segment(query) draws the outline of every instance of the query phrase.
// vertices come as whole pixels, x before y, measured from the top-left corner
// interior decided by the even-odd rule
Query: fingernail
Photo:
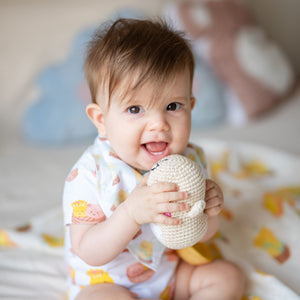
[[[165,212],[164,215],[168,216],[166,217],[171,217],[171,213],[170,212]]]

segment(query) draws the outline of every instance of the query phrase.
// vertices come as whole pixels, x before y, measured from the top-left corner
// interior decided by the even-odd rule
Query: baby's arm
[[[180,219],[165,216],[163,212],[171,212],[187,210],[189,208],[183,203],[177,203],[177,201],[187,198],[187,192],[179,192],[176,184],[170,183],[158,183],[151,186],[147,186],[147,176],[145,176],[125,201],[119,205],[111,216],[103,222],[91,225],[75,224],[70,225],[71,240],[73,251],[82,259],[90,265],[102,265],[107,263],[112,260],[122,252],[140,229],[142,224],[151,222],[172,225],[180,224]]]
[[[204,211],[208,217],[208,229],[204,237],[203,237],[201,241],[205,241],[210,239],[217,231],[219,227],[219,219],[218,217],[222,209],[224,200],[222,191],[220,187],[213,181],[207,178],[206,183],[206,192],[205,196],[206,206],[205,211]]]
[[[72,248],[75,254],[77,255],[88,264],[96,266],[105,264],[112,260],[124,250],[130,240],[138,231],[141,227],[127,215],[123,205],[120,205],[115,211],[110,218],[108,218],[103,222],[96,224],[71,224],[70,231]]]

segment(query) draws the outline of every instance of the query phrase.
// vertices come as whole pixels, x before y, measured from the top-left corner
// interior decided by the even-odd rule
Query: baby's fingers
[[[223,206],[223,205],[220,204],[220,205],[209,208],[205,208],[204,213],[208,216],[210,217],[219,215],[222,210]]]
[[[185,203],[171,202],[167,202],[169,203],[162,203],[158,205],[159,209],[159,213],[163,213],[168,216],[170,215],[170,213],[176,212],[185,211],[189,209],[189,206]]]
[[[181,224],[181,220],[179,218],[169,217],[163,214],[159,214],[159,216],[158,214],[154,222],[154,223],[168,225],[179,225]]]
[[[183,200],[188,198],[188,196],[187,192],[179,192],[176,191],[172,192],[164,192],[157,194],[157,202],[160,203],[165,203],[173,201]]]
[[[216,186],[215,187],[210,189],[206,190],[206,194],[205,197],[206,201],[210,201],[212,199],[218,198],[220,202],[222,198],[223,200],[223,195],[221,189]]]
[[[210,200],[206,200],[206,204],[205,209],[210,209],[215,207],[222,206],[223,203],[222,202],[220,198],[219,197],[215,197],[213,198],[208,199]]]
[[[216,197],[211,199],[206,202],[206,206],[204,212],[209,216],[214,216],[218,215],[221,211],[223,207],[223,202],[219,199],[221,198]]]

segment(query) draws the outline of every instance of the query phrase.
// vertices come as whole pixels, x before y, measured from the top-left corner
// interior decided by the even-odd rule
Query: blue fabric
[[[226,116],[225,87],[211,68],[194,50],[195,64],[195,70],[193,86],[193,94],[196,99],[196,103],[192,112],[192,128],[194,129],[202,127],[206,127],[213,126],[224,121]]]
[[[55,65],[48,66],[37,76],[36,83],[40,93],[40,97],[37,100],[26,112],[23,119],[23,130],[25,138],[33,142],[45,144],[60,144],[74,142],[80,140],[94,137],[96,133],[96,129],[85,114],[85,105],[90,102],[90,97],[84,77],[83,66],[85,45],[92,33],[92,29],[87,29],[79,34],[75,40],[68,55],[65,60]]]

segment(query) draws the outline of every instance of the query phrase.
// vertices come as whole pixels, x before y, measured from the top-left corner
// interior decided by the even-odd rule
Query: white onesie
[[[142,177],[139,172],[122,161],[114,152],[105,138],[98,136],[95,140],[94,144],[87,149],[72,169],[66,180],[63,198],[63,203],[65,230],[65,250],[66,261],[69,266],[69,299],[75,299],[81,288],[91,284],[114,283],[122,286],[137,294],[139,298],[171,299],[174,290],[175,280],[175,272],[179,259],[175,252],[165,248],[154,236],[148,224],[144,224],[141,229],[131,242],[127,245],[126,249],[113,260],[105,265],[95,267],[89,265],[72,252],[70,240],[69,225],[73,223],[80,224],[96,224],[104,221],[111,216],[118,205],[123,202],[135,187]],[[203,169],[205,168],[202,149],[189,145],[184,154],[200,164]]]

